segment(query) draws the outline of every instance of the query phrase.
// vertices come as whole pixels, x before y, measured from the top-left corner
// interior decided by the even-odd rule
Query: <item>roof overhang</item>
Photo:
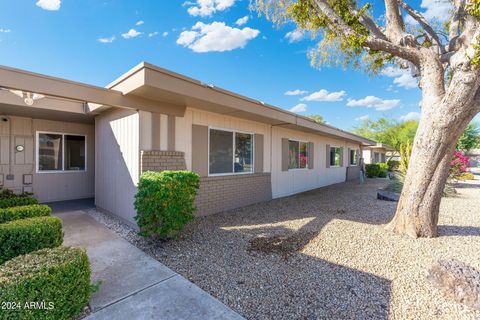
[[[376,145],[373,141],[325,124],[319,124],[307,118],[268,104],[216,87],[147,63],[143,62],[107,86],[107,88],[117,90],[129,97],[141,97],[167,104],[195,108],[255,121],[330,137],[340,138],[367,146]]]
[[[108,106],[156,112],[160,110],[165,113],[180,116],[184,115],[185,107],[163,103],[140,96],[126,96],[121,91],[99,87],[77,82],[67,80],[3,66],[0,66],[0,87],[19,90],[36,93],[55,98],[67,99],[87,103],[97,104],[90,111],[94,112],[100,110],[99,106]]]
[[[394,148],[388,145],[380,143],[376,143],[376,144],[372,146],[368,146],[367,148],[370,149],[383,149],[387,151],[397,151]]]

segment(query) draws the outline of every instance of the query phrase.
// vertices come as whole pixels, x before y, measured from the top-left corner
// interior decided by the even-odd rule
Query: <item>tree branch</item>
[[[420,52],[417,48],[411,47],[405,47],[387,40],[379,38],[373,35],[368,35],[364,43],[365,46],[371,49],[389,53],[418,65],[420,61]],[[346,38],[353,36],[359,38],[363,37],[345,23],[345,22],[331,7],[326,0],[314,0],[315,5],[317,6],[318,14],[322,14],[329,18],[329,27],[332,31],[337,32],[338,36]]]
[[[385,33],[388,39],[395,43],[399,43],[404,37],[404,25],[403,21],[398,4],[397,0],[385,0],[386,14],[386,31]]]
[[[449,41],[451,41],[456,38],[460,35],[460,26],[465,17],[465,0],[455,0],[454,3],[455,7],[455,11],[451,19],[449,29]]]
[[[445,53],[445,49],[442,45],[438,35],[429,24],[428,22],[421,13],[415,10],[402,0],[398,0],[398,2],[403,9],[405,9],[408,14],[419,23],[428,35],[432,38],[433,42],[435,42],[439,49],[441,54]]]

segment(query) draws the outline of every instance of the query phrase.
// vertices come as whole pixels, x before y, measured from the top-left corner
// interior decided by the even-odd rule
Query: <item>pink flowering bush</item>
[[[469,161],[469,157],[465,156],[464,152],[459,151],[455,151],[451,162],[450,173],[450,178],[454,178],[454,179],[466,172]]]

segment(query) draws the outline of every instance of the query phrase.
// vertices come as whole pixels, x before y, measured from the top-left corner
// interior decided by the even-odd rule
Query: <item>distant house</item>
[[[395,149],[385,144],[377,143],[376,145],[370,146],[365,147],[362,152],[362,155],[366,164],[385,163],[388,159],[392,158],[396,160],[398,156],[395,153]]]
[[[469,162],[469,166],[472,167],[480,167],[480,149],[472,149],[465,153],[470,159]]]
[[[95,203],[98,208],[116,215],[133,224],[135,213],[133,203],[140,175],[147,170],[157,171],[187,169],[198,173],[201,177],[200,190],[196,200],[197,214],[203,215],[288,195],[340,182],[358,177],[358,162],[363,149],[373,146],[378,161],[384,160],[384,148],[377,149],[373,141],[270,105],[201,82],[147,63],[141,63],[104,88],[0,66],[0,186],[16,190],[32,192],[43,202],[95,197]]]

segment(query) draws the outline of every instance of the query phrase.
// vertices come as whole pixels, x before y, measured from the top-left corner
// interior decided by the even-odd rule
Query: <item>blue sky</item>
[[[317,43],[300,32],[296,32],[293,24],[278,28],[248,9],[249,0],[194,0],[190,2],[169,0],[131,1],[109,0],[39,0],[3,1],[0,16],[0,64],[78,81],[104,86],[141,61],[146,61],[220,87],[287,109],[295,108],[301,115],[320,114],[331,124],[348,130],[359,123],[359,119],[367,116],[371,119],[386,116],[399,120],[403,117],[415,117],[419,111],[420,92],[409,73],[395,68],[388,68],[383,74],[373,78],[360,71],[328,67],[318,69],[311,67],[307,52]],[[435,0],[423,0],[419,9],[431,15],[444,14],[438,4],[430,4]],[[383,1],[374,1],[375,10],[383,10]],[[287,90],[300,95],[286,95]]]

